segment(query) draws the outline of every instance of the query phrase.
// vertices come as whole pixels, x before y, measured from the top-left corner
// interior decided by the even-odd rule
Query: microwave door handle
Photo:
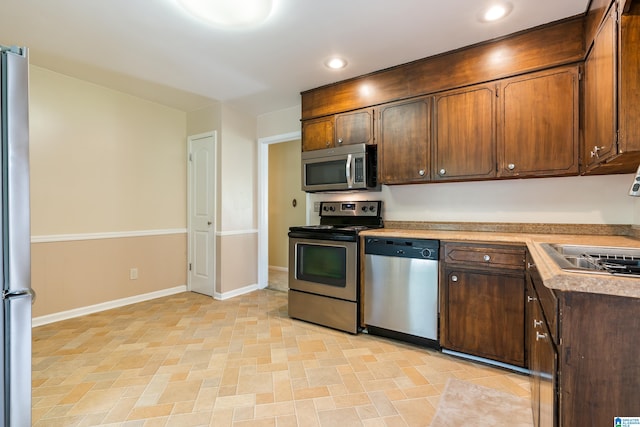
[[[351,172],[352,166],[352,154],[348,154],[346,164],[346,171],[345,169],[348,189],[353,187],[353,180]]]

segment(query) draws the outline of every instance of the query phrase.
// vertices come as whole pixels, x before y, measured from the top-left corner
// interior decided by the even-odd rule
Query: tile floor
[[[355,336],[287,318],[286,292],[265,289],[224,301],[188,292],[34,328],[33,335],[33,426],[89,426],[93,425],[144,426],[428,426],[435,413],[440,395],[448,378],[455,377],[524,397],[529,395],[528,377],[451,357],[438,352],[363,334]]]

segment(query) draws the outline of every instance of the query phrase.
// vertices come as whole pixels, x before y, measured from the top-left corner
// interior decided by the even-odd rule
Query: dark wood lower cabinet
[[[547,322],[544,316],[541,301],[535,289],[531,276],[528,274],[526,292],[526,323],[527,361],[530,372],[531,392],[531,399],[534,427],[553,427],[557,425],[557,374],[557,363],[558,355],[554,341]],[[540,281],[538,286],[544,286]]]
[[[640,298],[578,292],[553,292],[535,277],[535,271],[529,270],[528,278],[527,301],[527,352],[532,374],[532,405],[537,427],[589,427],[612,426],[614,417],[640,417]]]
[[[561,294],[561,315],[560,323],[562,342],[559,349],[560,357],[559,375],[560,427],[592,427],[613,425],[613,417],[640,417],[640,299],[608,295],[570,292]]]
[[[524,366],[524,282],[523,275],[516,272],[476,271],[455,268],[445,268],[443,296],[444,300],[444,327],[442,333],[442,346],[448,349],[518,366]]]

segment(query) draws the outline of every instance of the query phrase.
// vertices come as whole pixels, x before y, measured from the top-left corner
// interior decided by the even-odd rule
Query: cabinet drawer
[[[525,263],[525,248],[521,246],[491,245],[453,242],[445,242],[443,246],[442,260],[448,264],[452,264],[463,265],[467,267],[480,268],[495,268],[519,270],[524,271]]]

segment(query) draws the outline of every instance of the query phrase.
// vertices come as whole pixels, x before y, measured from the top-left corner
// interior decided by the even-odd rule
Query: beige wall
[[[268,113],[258,116],[257,121],[257,134],[258,138],[270,137],[271,136],[286,134],[293,132],[299,132],[301,129],[300,119],[301,121],[301,104],[293,107]]]
[[[38,296],[34,305],[34,316],[40,316],[182,286],[186,284],[186,114],[173,109],[41,68],[32,66],[30,72],[30,145],[31,177],[32,285]],[[138,280],[129,280],[129,268],[138,268]]]
[[[86,82],[32,66],[30,76],[30,142],[32,217],[32,235],[43,235],[176,228],[184,228],[186,224],[186,144],[185,113]]]
[[[40,243],[32,245],[32,281],[37,295],[33,310],[33,317],[48,315],[150,293],[186,284],[185,268],[186,262],[186,233],[169,235]],[[138,278],[132,281],[129,274],[130,268],[138,268]]]
[[[287,234],[289,227],[304,224],[306,219],[306,194],[301,190],[300,173],[299,165],[301,161],[301,140],[296,140],[287,142],[269,145],[269,198],[268,202],[269,210],[268,231],[269,241],[268,246],[270,267],[288,268],[288,238]],[[297,203],[295,208],[292,203],[294,198]]]

